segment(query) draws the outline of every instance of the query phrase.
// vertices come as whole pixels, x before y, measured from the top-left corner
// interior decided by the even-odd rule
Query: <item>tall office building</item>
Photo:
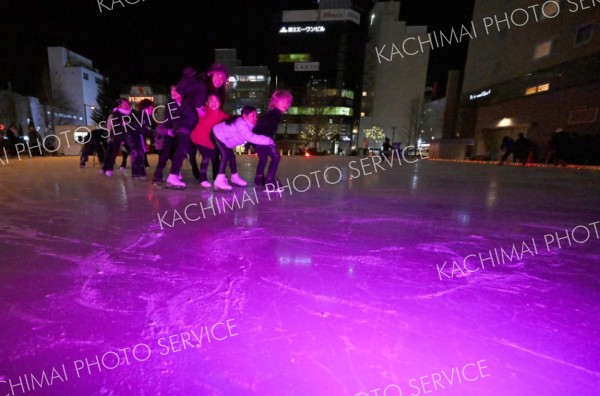
[[[215,62],[221,63],[227,66],[229,73],[229,78],[227,84],[227,91],[228,99],[224,108],[226,112],[233,114],[240,115],[243,107],[247,105],[257,108],[259,114],[267,110],[270,94],[270,83],[271,79],[268,67],[264,66],[246,66],[242,65],[242,61],[237,58],[237,49],[217,49],[215,52]]]
[[[286,136],[296,142],[307,141],[311,144],[319,144],[322,149],[333,151],[332,140],[337,140],[340,149],[348,150],[353,142],[353,132],[358,130],[364,61],[364,52],[368,29],[368,18],[373,2],[365,0],[331,0],[320,1],[318,9],[284,11],[276,28],[278,37],[276,46],[277,66],[275,72],[275,88],[291,90],[295,100],[285,119]],[[309,139],[305,138],[313,130],[313,137]]]
[[[397,1],[376,3],[369,19],[369,41],[366,49],[364,87],[362,94],[362,110],[360,126],[360,141],[365,135],[365,130],[374,127],[381,127],[388,138],[407,144],[415,144],[421,129],[419,121],[425,96],[430,45],[418,45],[419,41],[427,42],[427,26],[407,26],[405,21],[399,20],[401,2]],[[394,48],[402,49],[405,42],[412,46],[405,46],[407,52],[396,54]],[[371,146],[376,142],[370,141]]]

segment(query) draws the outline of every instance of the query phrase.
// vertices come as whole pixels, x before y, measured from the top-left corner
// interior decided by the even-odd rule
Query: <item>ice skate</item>
[[[125,173],[126,169],[126,168],[122,166],[118,169],[123,173]]]
[[[169,174],[169,175],[166,182],[166,188],[169,189],[178,190],[182,190],[186,188],[186,184],[180,180],[178,176],[177,175]]]
[[[204,181],[200,183],[200,186],[204,188],[211,188],[212,184],[208,181]]]
[[[112,177],[113,172],[111,170],[107,170],[105,173],[106,176],[108,177]]]
[[[153,179],[152,183],[154,186],[161,187],[163,186],[163,180],[159,180]]]
[[[255,183],[255,188],[259,190],[264,190],[265,188],[265,177],[262,175],[258,175],[260,176],[256,176],[255,178],[254,185]]]
[[[285,190],[284,188],[280,186],[280,184],[278,180],[267,180],[264,186],[264,190],[262,191],[269,193],[276,193],[280,195]]]
[[[183,180],[182,172],[180,171],[178,176],[179,180]]]
[[[232,187],[228,184],[226,176],[223,174],[219,174],[216,179],[214,183],[214,187],[215,191],[219,191],[228,192],[232,191]]]
[[[240,177],[238,173],[235,173],[231,175],[231,183],[238,186],[242,187],[246,187],[248,184],[247,182]]]

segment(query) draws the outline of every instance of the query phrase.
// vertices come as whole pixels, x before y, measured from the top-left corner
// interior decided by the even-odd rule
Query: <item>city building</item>
[[[446,97],[434,100],[425,102],[422,107],[422,113],[420,125],[420,132],[419,137],[425,142],[431,143],[433,141],[441,139],[442,137],[444,121],[444,116],[446,109]]]
[[[215,52],[215,62],[221,63],[227,66],[229,73],[229,78],[227,84],[227,91],[228,99],[224,108],[226,112],[237,115],[241,114],[241,110],[245,105],[256,107],[259,114],[268,110],[268,105],[271,92],[270,87],[271,77],[267,66],[243,66],[242,61],[237,58],[237,49],[217,49]]]
[[[72,125],[93,125],[92,113],[97,104],[96,100],[98,89],[105,77],[100,74],[98,70],[94,68],[91,60],[64,47],[47,47],[50,78],[53,100],[54,104],[61,108],[67,109],[78,114],[78,121]]]
[[[289,110],[284,123],[285,142],[302,143],[320,150],[335,152],[342,150],[348,152],[356,143],[360,113],[364,59],[364,52],[367,38],[369,13],[373,5],[373,1],[341,0],[321,0],[317,9],[283,11],[280,22],[277,26],[275,84],[276,88],[289,90],[294,96],[294,104]]]
[[[164,106],[168,101],[170,97],[170,92],[168,92],[166,87],[161,85],[150,85],[145,83],[143,84],[124,85],[121,89],[121,97],[128,99],[132,107],[135,107],[141,101],[145,99],[151,100],[155,106]]]
[[[395,141],[400,141],[405,145],[416,143],[421,129],[419,121],[426,92],[427,74],[430,46],[426,44],[419,46],[418,42],[428,41],[426,26],[407,26],[405,21],[399,21],[401,3],[398,0],[389,2],[377,2],[372,10],[369,22],[369,41],[366,47],[364,82],[360,126],[360,141],[366,135],[365,131],[374,127],[380,127],[386,136]],[[394,52],[394,48],[401,48],[403,42],[417,45],[409,51],[411,55]],[[370,144],[379,143],[370,139]]]
[[[32,125],[41,138],[54,133],[54,127],[58,125],[81,125],[80,115],[76,112],[54,107],[40,102],[37,97],[27,96],[8,90],[0,90],[0,132],[13,126],[17,129],[24,140],[28,140],[28,129]]]
[[[475,138],[474,155],[494,159],[501,155],[500,146],[504,135],[514,138],[521,132],[536,144],[541,160],[545,157],[550,139],[554,131],[559,128],[582,135],[594,135],[600,132],[600,72],[600,7],[592,7],[576,1],[548,1],[535,7],[527,0],[508,1],[504,0],[476,0],[473,21],[483,21],[478,37],[470,41],[461,99],[461,115],[457,130],[458,136]]]

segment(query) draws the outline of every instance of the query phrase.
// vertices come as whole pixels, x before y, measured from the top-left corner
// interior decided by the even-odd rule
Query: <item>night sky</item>
[[[223,0],[213,3],[195,0],[148,0],[130,5],[123,1],[125,8],[116,2],[111,12],[105,8],[100,12],[97,0],[0,0],[0,48],[2,55],[0,66],[0,89],[6,89],[8,80],[12,82],[13,90],[20,93],[34,95],[39,84],[42,67],[47,64],[46,46],[64,46],[91,59],[102,74],[108,75],[114,83],[127,84],[142,82],[168,84],[178,80],[182,69],[186,64],[203,70],[214,60],[214,48],[237,48],[239,57],[245,65],[272,65],[271,51],[275,37],[273,21],[282,10],[314,8],[314,0]],[[428,24],[430,31],[446,30],[471,21],[473,0],[412,0],[402,2],[402,18],[412,25]],[[444,81],[448,69],[464,67],[467,44],[463,44],[433,51],[430,69],[430,80]],[[102,3],[111,8],[113,0],[106,0]]]

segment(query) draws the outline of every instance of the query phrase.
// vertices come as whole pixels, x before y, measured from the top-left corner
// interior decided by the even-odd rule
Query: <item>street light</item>
[[[92,106],[84,104],[84,119],[85,125],[88,125],[87,108],[88,106],[92,111],[95,110],[95,106]]]

